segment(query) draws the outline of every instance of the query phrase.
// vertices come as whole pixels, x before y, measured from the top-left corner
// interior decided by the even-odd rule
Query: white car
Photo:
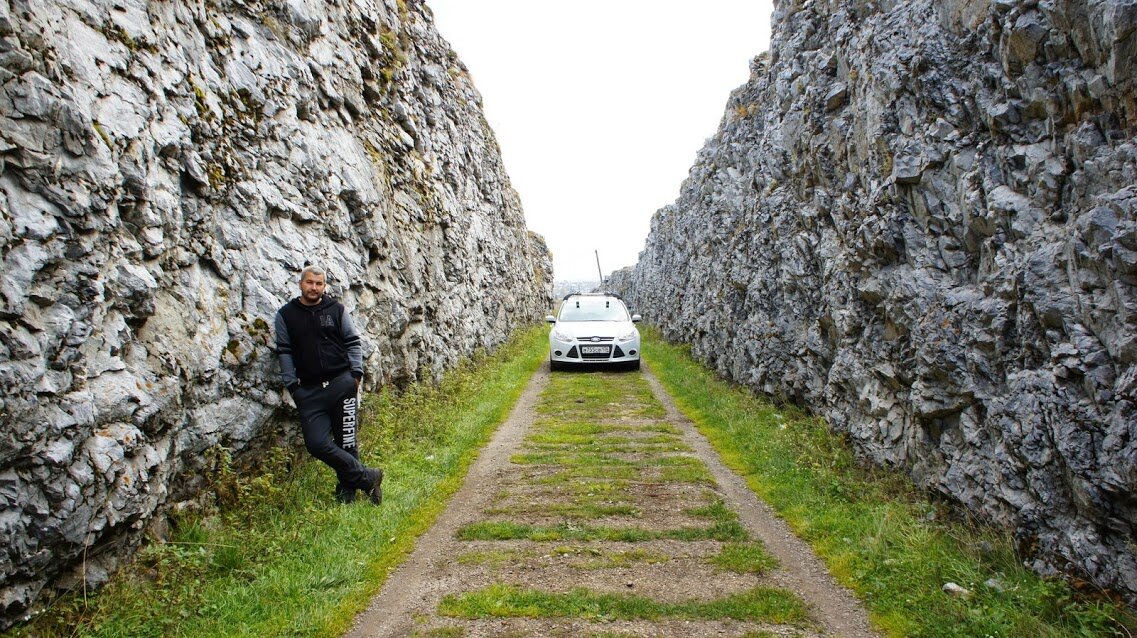
[[[565,369],[573,365],[588,364],[614,364],[633,370],[640,369],[640,334],[634,323],[641,321],[640,315],[630,315],[624,303],[618,296],[602,293],[578,293],[567,295],[563,300],[557,317],[550,315],[546,317],[546,321],[553,324],[549,337],[550,343],[550,366],[552,370]]]

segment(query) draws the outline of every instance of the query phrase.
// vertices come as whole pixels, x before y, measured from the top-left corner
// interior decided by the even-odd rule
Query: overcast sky
[[[520,195],[529,228],[544,236],[553,254],[556,280],[584,280],[597,278],[596,250],[605,276],[617,268],[634,265],[647,237],[653,212],[675,200],[699,149],[716,131],[731,91],[748,80],[750,59],[768,48],[772,0],[572,0],[427,0],[440,32],[468,68],[483,99],[486,116],[496,134],[511,182]]]

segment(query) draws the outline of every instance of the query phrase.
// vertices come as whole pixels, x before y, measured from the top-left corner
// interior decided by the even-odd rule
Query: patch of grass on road
[[[656,330],[647,329],[643,357],[685,414],[691,418],[733,469],[816,549],[839,580],[856,591],[869,608],[873,622],[890,636],[1019,636],[1046,637],[1133,636],[1135,620],[1122,606],[1107,599],[1078,596],[1062,581],[1041,579],[1024,568],[1007,533],[951,520],[921,496],[902,475],[862,468],[841,438],[829,432],[825,423],[794,410],[779,408],[741,388],[724,381],[692,359],[688,348],[665,343]],[[972,590],[971,597],[950,597],[941,588],[949,580]]]
[[[457,533],[457,539],[464,541],[487,540],[527,540],[539,542],[573,541],[645,542],[657,540],[674,540],[691,541],[700,540],[741,541],[748,540],[748,533],[737,520],[717,521],[709,527],[686,527],[658,530],[635,528],[618,528],[602,526],[582,526],[563,524],[553,526],[533,525],[508,521],[482,521],[463,526]]]
[[[562,489],[563,492],[585,496],[593,496],[600,497],[606,495],[619,495],[625,493],[628,488],[628,482],[621,480],[601,480],[583,481],[576,482]]]
[[[500,584],[496,584],[466,594],[445,596],[439,607],[440,614],[453,617],[476,618],[528,617],[533,618],[562,617],[615,620],[656,620],[667,618],[702,620],[732,619],[742,621],[760,621],[800,626],[808,623],[807,611],[803,602],[793,594],[784,589],[756,587],[747,591],[708,601],[695,600],[676,603],[663,602],[639,596],[601,593],[578,587],[563,593],[549,592]]]
[[[640,468],[633,466],[581,466],[562,469],[534,481],[534,484],[545,485],[558,485],[585,480],[605,479],[630,481],[637,478],[641,472]]]
[[[559,420],[576,418],[612,420],[622,418],[662,418],[667,412],[654,397],[649,386],[640,374],[613,372],[568,372],[554,374],[537,409],[538,414],[555,417]],[[613,400],[612,396],[619,396],[620,400]]]
[[[463,638],[467,635],[464,627],[437,627],[422,631],[417,631],[413,634],[413,638]]]
[[[223,499],[220,508],[178,518],[170,542],[151,544],[98,595],[63,597],[32,623],[12,630],[11,636],[340,636],[378,590],[390,572],[411,551],[415,538],[429,527],[461,483],[469,464],[512,408],[526,384],[547,355],[547,326],[536,326],[518,334],[491,355],[473,357],[446,374],[439,385],[424,383],[398,393],[389,391],[364,397],[360,435],[365,462],[385,468],[384,504],[376,508],[364,499],[348,507],[333,501],[331,471],[303,453],[270,455],[255,476],[235,472],[222,450],[217,454],[215,490]]]
[[[566,467],[608,467],[612,466],[629,467],[637,466],[635,462],[601,453],[587,453],[583,451],[575,451],[560,450],[554,451],[533,452],[517,454],[511,457],[510,462],[518,464],[529,464],[556,465]]]
[[[545,516],[553,516],[576,520],[582,520],[615,517],[636,517],[640,515],[639,509],[630,504],[622,503],[552,503],[538,502],[529,504],[518,504],[489,508],[484,512],[488,515],[495,516],[507,514],[539,514]]]
[[[661,480],[665,482],[712,485],[716,484],[708,469],[696,459],[692,459],[693,462],[667,464],[660,468]]]
[[[690,516],[710,519],[723,524],[735,523],[739,521],[738,515],[732,510],[720,499],[716,498],[706,505],[687,509],[685,513]]]
[[[499,549],[497,550],[479,550],[462,553],[456,559],[459,564],[466,565],[487,565],[491,567],[499,567],[512,563],[519,563],[536,557],[537,553],[531,550],[509,549]]]
[[[483,565],[493,568],[522,565],[532,569],[539,568],[542,564],[542,558],[556,557],[563,560],[572,568],[583,570],[595,570],[624,568],[637,564],[654,564],[666,562],[671,559],[667,554],[643,549],[637,549],[613,551],[598,546],[578,545],[562,545],[549,550],[538,551],[534,549],[522,548],[479,550],[466,552],[458,556],[457,562],[464,565]]]
[[[779,565],[777,559],[772,556],[761,543],[728,543],[723,545],[720,553],[711,558],[710,562],[722,571],[728,571],[737,573],[764,574],[776,569]]]

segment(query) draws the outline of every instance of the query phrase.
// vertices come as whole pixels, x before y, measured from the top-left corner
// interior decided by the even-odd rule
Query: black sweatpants
[[[293,396],[299,410],[301,425],[306,447],[309,453],[332,468],[342,488],[366,490],[371,487],[371,478],[365,466],[360,462],[356,437],[357,429],[358,395],[356,382],[348,371],[326,383],[298,388]]]

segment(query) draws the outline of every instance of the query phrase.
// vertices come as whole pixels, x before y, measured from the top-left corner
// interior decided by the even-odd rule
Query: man
[[[313,456],[331,467],[337,476],[336,499],[348,504],[355,500],[357,490],[364,491],[377,506],[382,500],[381,484],[383,475],[381,470],[364,466],[360,461],[356,440],[358,397],[358,388],[363,375],[361,340],[345,307],[325,293],[327,273],[315,266],[306,266],[301,273],[299,284],[301,295],[283,306],[276,314],[274,324],[278,357],[283,381],[298,408],[306,447]]]

